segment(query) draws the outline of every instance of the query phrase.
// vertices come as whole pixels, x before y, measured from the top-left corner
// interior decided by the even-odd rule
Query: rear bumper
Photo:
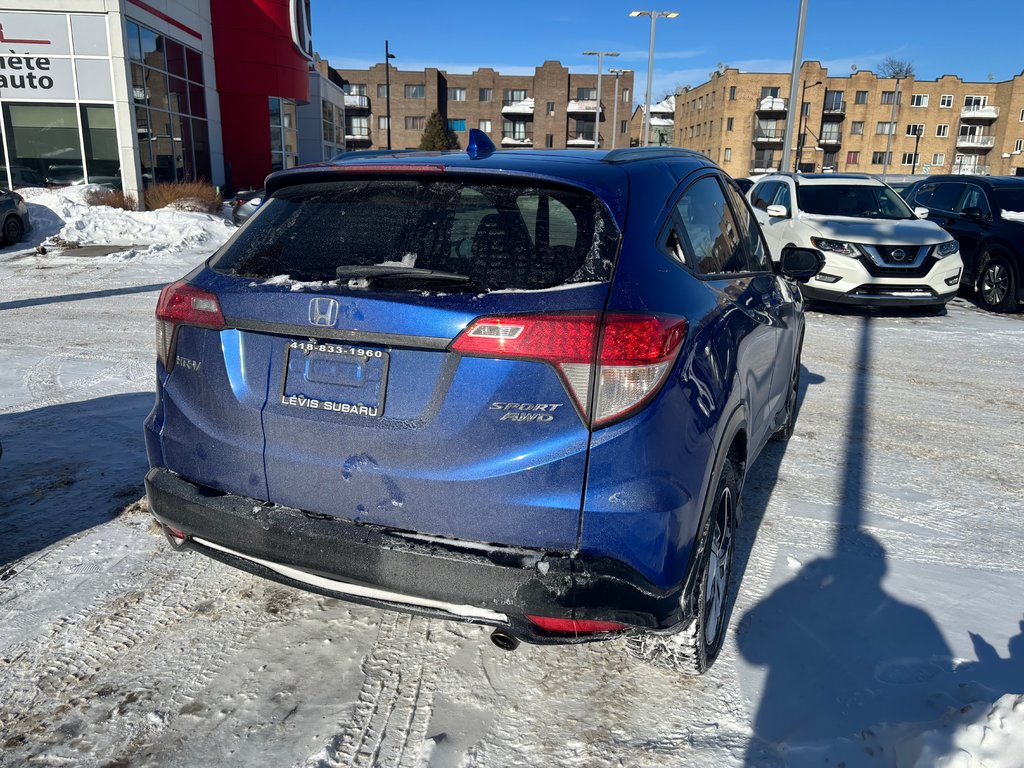
[[[163,525],[185,532],[184,542],[167,533],[174,548],[189,548],[252,573],[312,592],[379,607],[505,628],[522,640],[534,643],[574,643],[609,637],[609,633],[580,635],[544,632],[527,619],[527,615],[619,622],[629,630],[674,630],[686,620],[680,607],[680,589],[662,590],[621,562],[566,552],[552,552],[437,538],[317,515],[195,485],[164,468],[151,468],[145,480],[150,510]]]

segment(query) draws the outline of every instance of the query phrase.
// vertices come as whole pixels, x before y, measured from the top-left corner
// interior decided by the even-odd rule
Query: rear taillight
[[[589,416],[593,427],[605,426],[641,407],[657,392],[672,366],[686,334],[686,321],[678,317],[608,313],[600,323],[598,313],[570,313],[478,318],[454,341],[451,348],[463,354],[488,357],[536,360],[551,364],[558,370],[581,413]],[[597,387],[597,397],[591,414],[590,382],[593,377]]]
[[[592,620],[559,618],[529,615],[525,617],[539,628],[547,632],[577,634],[588,634],[602,632],[618,631],[627,628],[624,624],[615,622]]]
[[[188,325],[219,330],[225,327],[224,320],[217,297],[213,294],[195,287],[182,280],[165,287],[161,292],[156,309],[156,343],[158,356],[161,362],[169,372],[173,366],[173,350],[176,328],[181,325]]]

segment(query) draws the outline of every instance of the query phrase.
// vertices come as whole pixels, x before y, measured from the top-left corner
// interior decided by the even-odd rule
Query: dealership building
[[[260,187],[268,172],[300,163],[298,130],[301,111],[345,122],[333,104],[343,102],[339,89],[328,81],[326,68],[314,66],[309,23],[309,0],[24,0],[6,5],[0,0],[0,184],[10,187],[83,183],[110,183],[139,198],[147,183],[204,179],[228,189]],[[319,127],[323,154],[337,150],[325,124]]]

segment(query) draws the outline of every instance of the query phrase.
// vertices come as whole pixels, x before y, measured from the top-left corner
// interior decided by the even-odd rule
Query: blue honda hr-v
[[[790,248],[776,275],[751,210],[731,179],[699,153],[667,148],[602,151],[496,151],[485,135],[474,132],[466,153],[352,153],[334,162],[271,174],[262,208],[209,261],[162,292],[157,309],[157,401],[144,426],[151,471],[145,477],[149,504],[170,542],[292,586],[371,605],[491,625],[496,644],[577,642],[625,635],[633,653],[698,674],[721,649],[729,596],[730,568],[744,472],[771,436],[788,437],[793,427],[804,321],[799,286],[820,268],[820,253]]]

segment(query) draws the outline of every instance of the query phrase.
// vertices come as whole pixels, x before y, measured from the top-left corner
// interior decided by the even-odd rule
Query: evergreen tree
[[[446,123],[436,109],[427,119],[425,129],[419,146],[419,150],[428,150],[441,151],[458,148],[458,141],[453,132],[449,130]]]

